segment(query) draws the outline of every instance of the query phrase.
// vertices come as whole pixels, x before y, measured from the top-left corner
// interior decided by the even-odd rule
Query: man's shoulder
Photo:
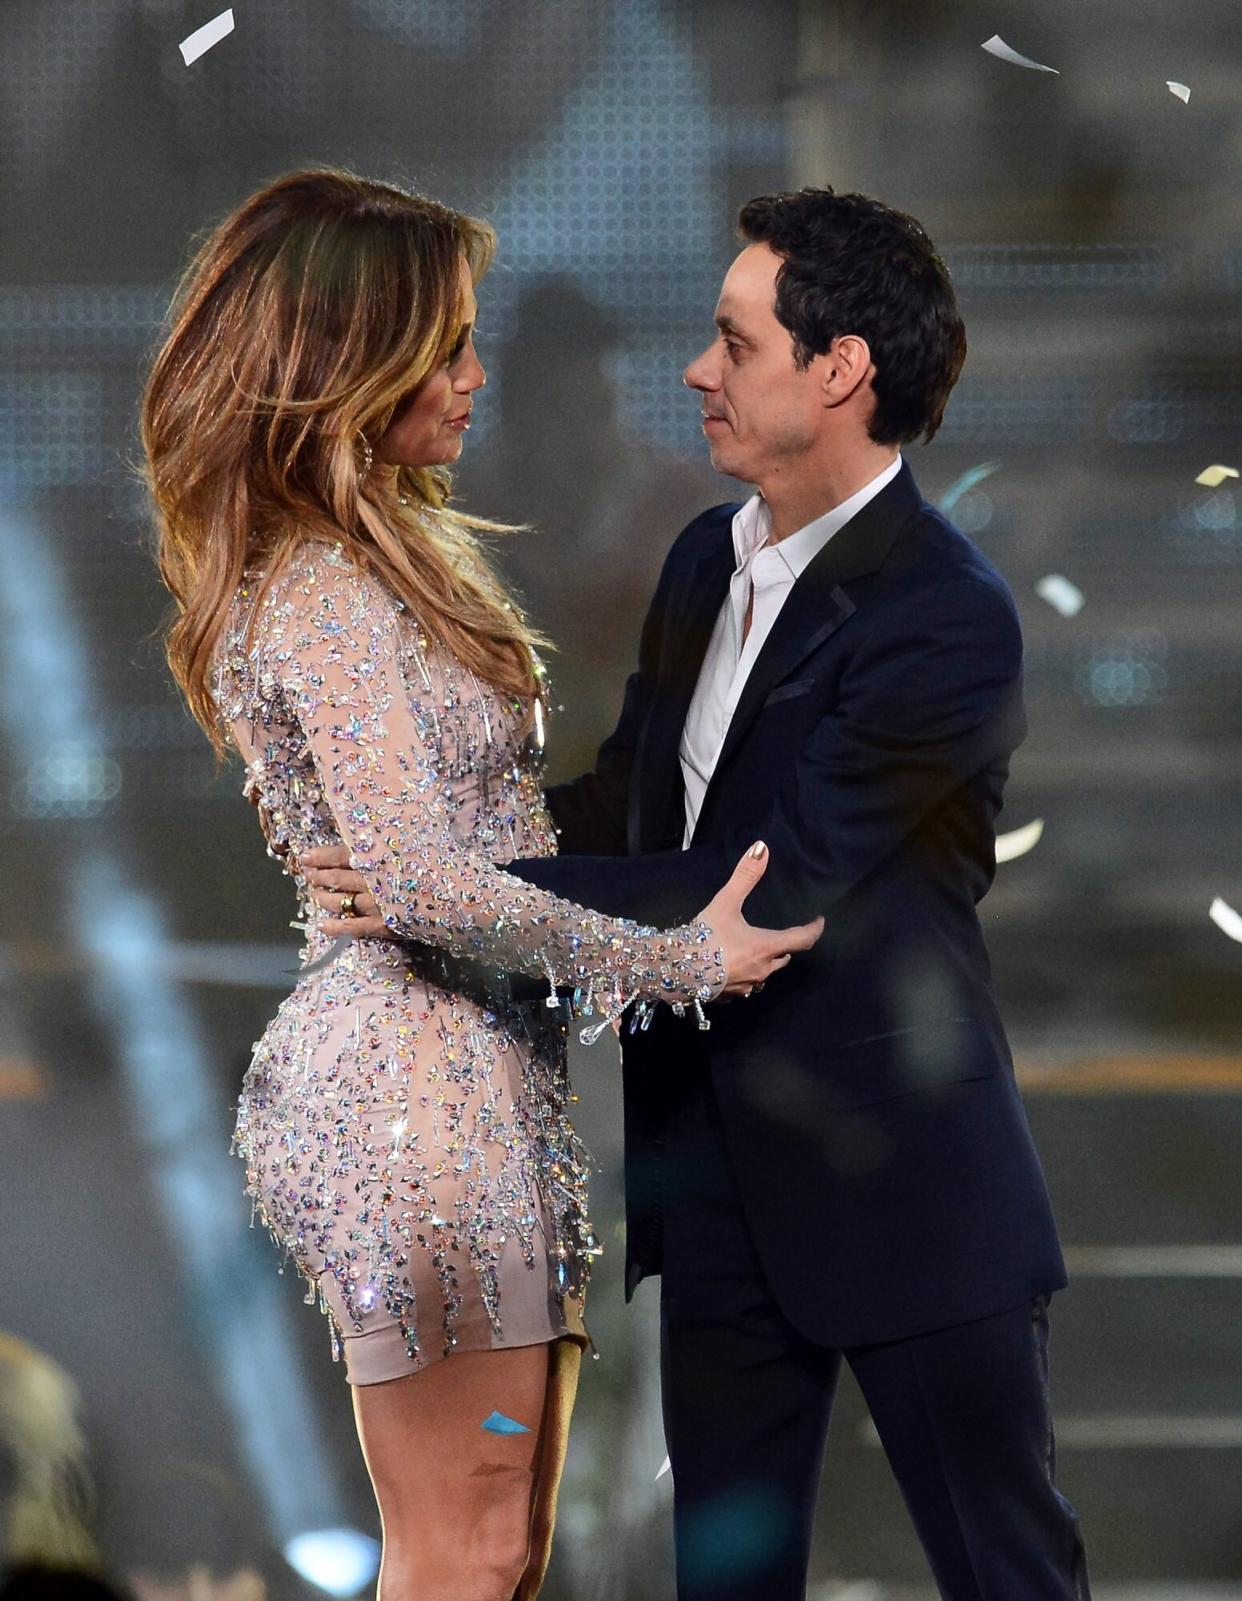
[[[733,519],[744,503],[739,501],[716,504],[700,513],[681,530],[672,548],[674,552],[697,554],[701,551],[712,547],[724,533],[731,531]]]
[[[701,513],[684,526],[671,545],[665,558],[658,588],[659,593],[666,594],[670,583],[674,585],[695,566],[700,556],[718,550],[731,540],[731,526],[733,518],[743,502],[732,502],[713,506]]]
[[[918,586],[939,589],[961,583],[973,583],[988,589],[1016,616],[1018,608],[1009,585],[999,567],[969,536],[964,533],[934,504],[924,501],[919,510],[915,525],[916,536],[914,564],[917,574]]]

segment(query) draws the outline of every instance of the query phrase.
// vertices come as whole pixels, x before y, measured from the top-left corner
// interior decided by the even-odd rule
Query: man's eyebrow
[[[732,316],[727,313],[718,313],[714,319],[717,327],[723,332],[727,332],[748,343],[752,342]]]

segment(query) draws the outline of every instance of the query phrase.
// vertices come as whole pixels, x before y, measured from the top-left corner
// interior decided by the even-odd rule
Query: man
[[[624,1037],[628,1297],[642,1276],[661,1272],[662,1371],[681,1601],[793,1601],[804,1596],[814,1505],[835,1382],[843,1356],[858,1379],[943,1596],[954,1601],[1060,1601],[1089,1594],[1076,1514],[1055,1488],[1047,1383],[1047,1299],[1066,1279],[1049,1202],[1016,1087],[975,907],[995,873],[995,828],[1010,756],[1023,737],[1020,622],[1001,574],[919,494],[899,445],[935,433],[965,356],[965,336],[945,268],[916,221],[863,196],[809,190],[753,200],[739,216],[745,246],[724,279],[713,342],[688,368],[715,467],[759,487],[751,502],[706,511],[673,544],[652,603],[619,723],[589,774],[548,791],[563,856],[509,864],[514,873],[604,911],[672,925],[708,901],[751,839],[768,842],[768,865],[746,915],[774,928],[825,915],[825,935],[755,998],[713,1008],[708,1032],[660,1007],[649,1029]],[[319,882],[361,891],[361,880],[334,874]]]

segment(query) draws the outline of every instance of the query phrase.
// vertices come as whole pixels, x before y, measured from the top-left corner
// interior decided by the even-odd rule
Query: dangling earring
[[[357,429],[362,442],[363,460],[362,472],[360,476],[365,477],[370,474],[374,461],[373,450],[362,429]]]

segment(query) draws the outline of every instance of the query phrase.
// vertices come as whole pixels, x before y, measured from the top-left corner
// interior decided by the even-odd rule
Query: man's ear
[[[836,407],[851,398],[860,386],[874,377],[875,370],[867,342],[858,335],[844,335],[836,338],[823,358],[824,368],[821,387],[825,406]]]

